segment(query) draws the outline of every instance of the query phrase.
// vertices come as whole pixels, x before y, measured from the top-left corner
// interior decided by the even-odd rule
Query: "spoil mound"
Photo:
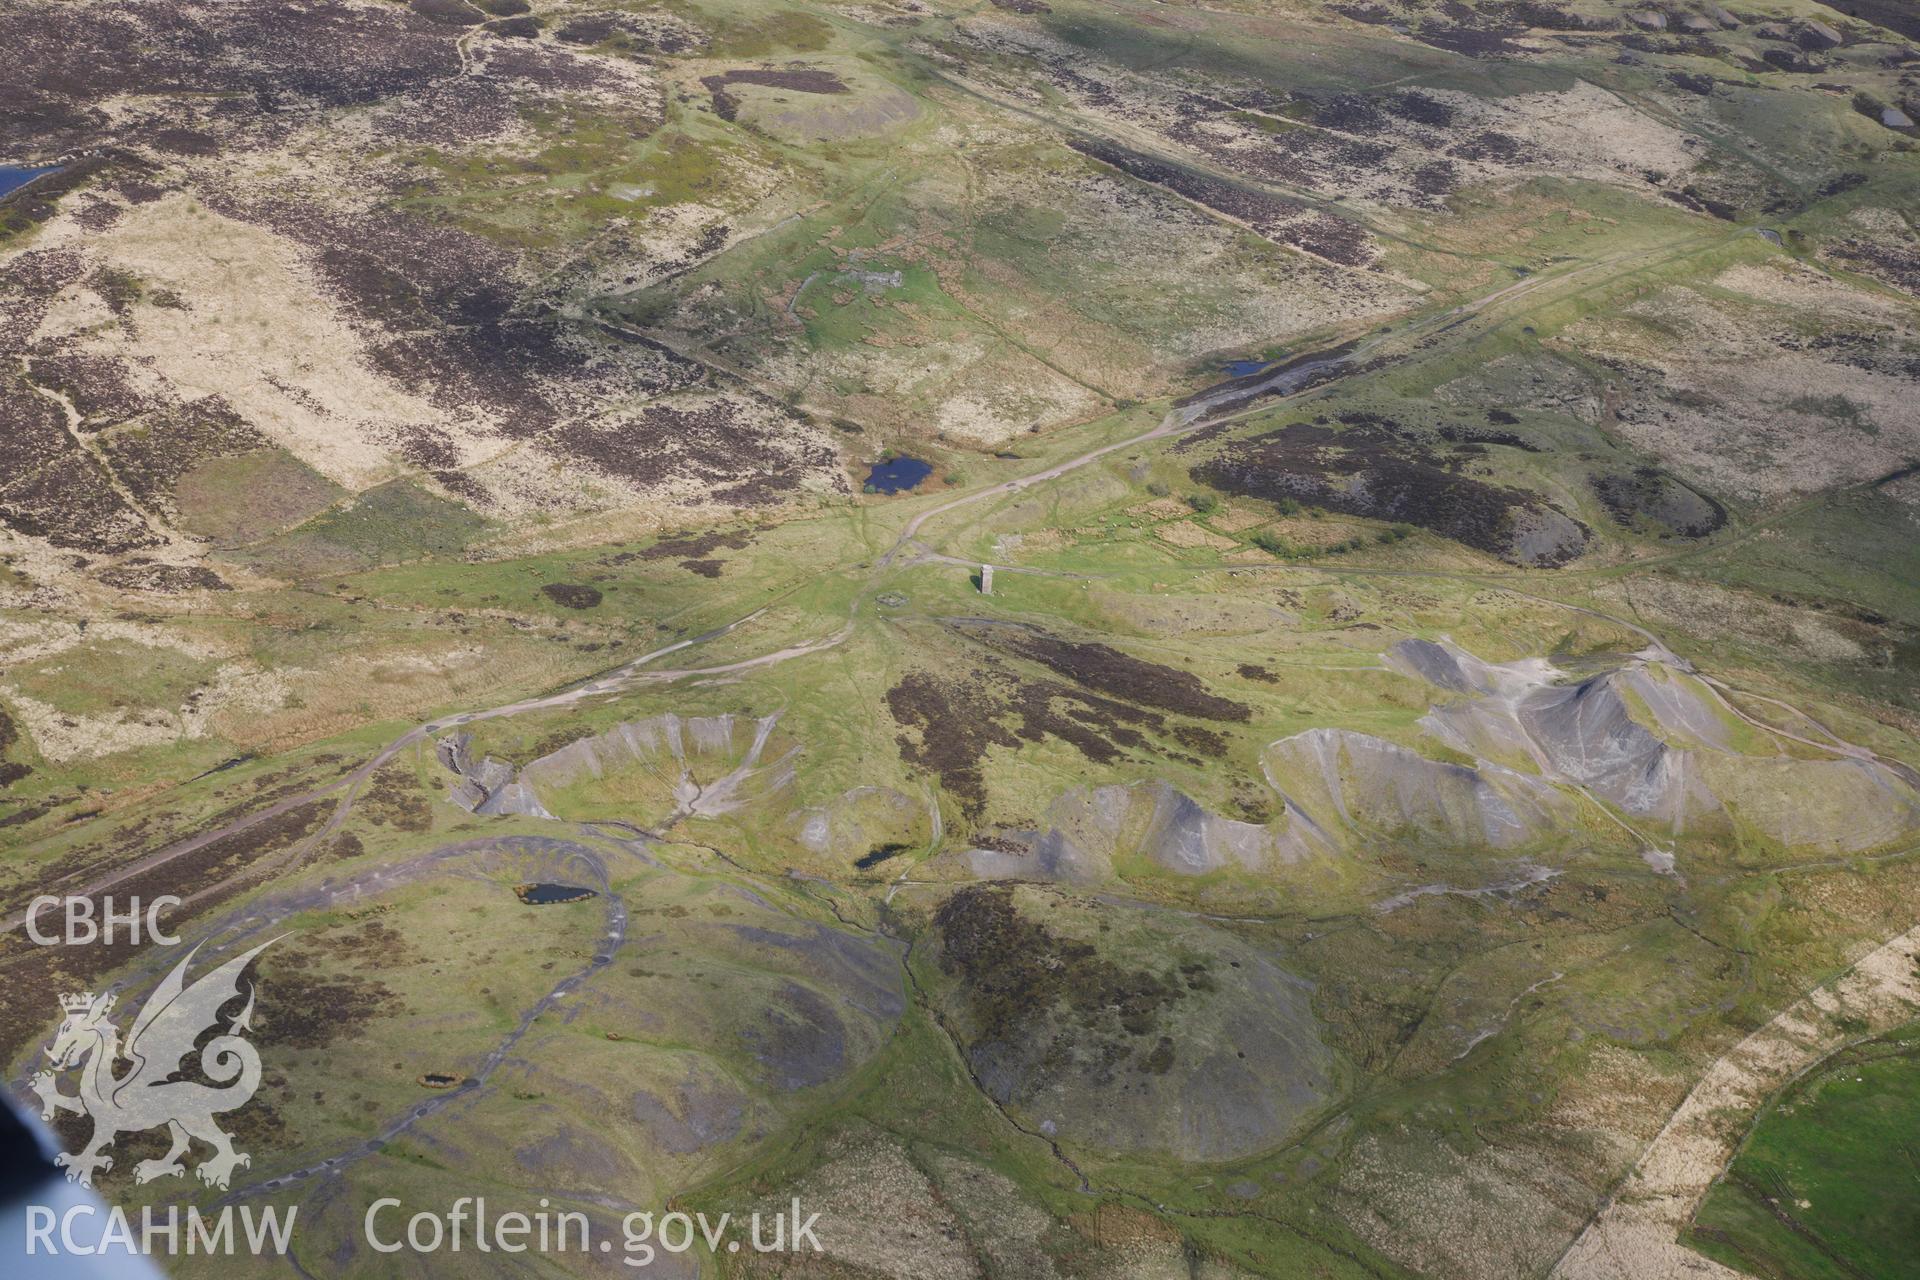
[[[617,725],[601,734],[580,738],[515,770],[512,765],[488,757],[476,763],[468,757],[468,735],[455,735],[440,742],[441,761],[462,778],[449,795],[452,802],[475,813],[577,818],[616,817],[663,829],[686,817],[720,817],[761,801],[790,786],[799,749],[795,744],[770,762],[764,758],[779,716],[752,719],[733,715],[684,717],[669,713]]]
[[[866,786],[853,788],[822,805],[798,810],[790,820],[794,840],[808,852],[840,863],[852,862],[861,870],[871,870],[895,856],[926,845],[931,833],[929,807],[891,788]]]
[[[1571,824],[1575,816],[1573,801],[1542,780],[1483,760],[1477,768],[1431,760],[1410,749],[1363,733],[1319,727],[1273,743],[1263,756],[1263,767],[1292,810],[1334,840],[1417,838],[1462,847],[1514,848],[1546,839]]]
[[[1434,707],[1421,723],[1426,732],[1452,749],[1532,771],[1548,782],[1577,787],[1632,818],[1650,820],[1671,834],[1701,834],[1769,847],[1853,852],[1883,846],[1920,831],[1920,795],[1900,776],[1868,758],[1803,758],[1788,751],[1793,744],[1740,721],[1697,676],[1674,666],[1652,651],[1626,657],[1577,679],[1540,660],[1498,665],[1484,662],[1454,645],[1408,640],[1386,654],[1389,665],[1458,697]]]
[[[1275,1146],[1340,1092],[1337,1063],[1311,1011],[1311,986],[1226,932],[1185,916],[1033,886],[988,885],[962,888],[935,915],[933,964],[938,970],[938,1004],[982,1089],[1027,1124],[1069,1145],[1117,1155],[1157,1155],[1184,1161],[1237,1159]]]
[[[1222,871],[1273,872],[1332,852],[1317,831],[1288,814],[1266,825],[1222,817],[1164,781],[1073,790],[1057,798],[1048,809],[1046,829],[997,833],[964,853],[968,871],[979,879],[1021,879],[1093,884],[1113,877],[1115,860],[1141,858],[1156,867],[1182,876],[1200,876]]]

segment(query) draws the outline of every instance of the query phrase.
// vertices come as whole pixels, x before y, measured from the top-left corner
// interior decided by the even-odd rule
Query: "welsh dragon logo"
[[[80,1153],[59,1153],[54,1162],[68,1169],[67,1179],[89,1187],[96,1171],[110,1170],[114,1161],[104,1153],[119,1135],[167,1126],[172,1146],[162,1159],[141,1160],[134,1169],[137,1184],[186,1172],[181,1160],[195,1139],[214,1147],[214,1154],[198,1163],[195,1174],[211,1187],[226,1189],[234,1170],[252,1163],[212,1118],[240,1107],[252,1097],[262,1080],[258,1051],[245,1039],[255,1003],[249,983],[245,1008],[198,1050],[201,1073],[214,1084],[173,1078],[206,1032],[217,1028],[221,1008],[241,994],[241,973],[271,941],[231,959],[187,986],[185,976],[197,946],[162,981],[139,1010],[123,1047],[116,1027],[107,1019],[117,1000],[113,994],[71,994],[60,997],[66,1017],[47,1053],[52,1068],[33,1075],[28,1087],[42,1099],[42,1119],[51,1120],[57,1110],[83,1114],[94,1120],[92,1135]],[[61,1094],[57,1074],[77,1067],[80,1071],[78,1095]],[[115,1074],[122,1059],[132,1064],[124,1074]]]

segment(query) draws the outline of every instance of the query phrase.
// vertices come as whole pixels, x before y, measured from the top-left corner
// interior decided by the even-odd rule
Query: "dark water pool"
[[[6,195],[39,177],[59,171],[59,166],[33,167],[17,166],[0,164],[0,196]]]
[[[899,456],[890,460],[872,464],[864,485],[879,493],[890,494],[911,490],[932,473],[932,465],[920,459],[904,456]]]
[[[596,891],[580,886],[552,883],[535,883],[516,886],[515,893],[523,903],[530,905],[546,905],[582,901],[597,896]]]
[[[1258,373],[1269,367],[1273,362],[1261,359],[1238,359],[1225,362],[1224,370],[1229,377],[1238,378]]]

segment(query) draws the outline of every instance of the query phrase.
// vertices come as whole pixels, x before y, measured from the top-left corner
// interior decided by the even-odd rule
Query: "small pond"
[[[871,465],[865,484],[867,490],[884,494],[891,494],[912,490],[933,471],[932,465],[924,461],[903,455]]]
[[[41,176],[59,171],[60,166],[31,167],[0,164],[0,197],[5,196]]]
[[[514,891],[522,902],[529,905],[547,905],[582,901],[597,896],[596,891],[586,887],[554,883],[519,884]]]
[[[1262,372],[1274,362],[1262,359],[1244,358],[1227,361],[1223,367],[1228,376],[1234,378],[1244,377]]]

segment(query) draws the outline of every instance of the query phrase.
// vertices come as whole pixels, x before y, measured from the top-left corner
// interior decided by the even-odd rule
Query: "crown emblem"
[[[263,1082],[259,1053],[246,1038],[254,991],[244,976],[251,962],[277,939],[268,939],[187,982],[188,970],[199,948],[177,963],[144,1000],[124,1040],[107,1018],[120,996],[114,989],[53,992],[66,1019],[44,1050],[45,1066],[31,1075],[25,1087],[40,1098],[43,1122],[64,1111],[93,1121],[92,1135],[79,1151],[58,1153],[52,1159],[78,1187],[92,1187],[95,1174],[112,1169],[115,1159],[104,1151],[121,1135],[164,1128],[180,1139],[164,1158],[141,1160],[132,1171],[135,1184],[187,1172],[180,1159],[191,1147],[185,1136],[214,1148],[214,1155],[198,1163],[195,1176],[209,1187],[226,1191],[236,1170],[251,1165],[249,1154],[234,1149],[232,1137],[213,1118],[246,1105]],[[203,1079],[173,1079],[180,1062],[196,1050]],[[222,1024],[221,1009],[244,995],[248,1010]],[[77,1072],[81,1086],[78,1095],[61,1092],[61,1075]]]

